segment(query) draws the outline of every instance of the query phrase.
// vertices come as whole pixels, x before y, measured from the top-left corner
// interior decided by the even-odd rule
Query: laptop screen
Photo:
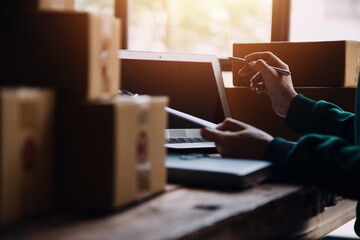
[[[201,62],[150,60],[126,59],[122,59],[122,66],[121,89],[129,91],[133,93],[153,95],[164,95],[169,96],[170,101],[169,106],[175,109],[215,123],[219,123],[223,121],[225,117],[220,98],[213,69],[211,62]],[[169,129],[180,128],[199,128],[199,126],[176,117],[170,116],[169,121]]]

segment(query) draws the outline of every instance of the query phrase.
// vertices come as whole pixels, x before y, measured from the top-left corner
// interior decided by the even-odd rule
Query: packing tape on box
[[[137,139],[137,144],[136,148],[137,152],[137,174],[138,190],[140,194],[145,193],[150,190],[150,181],[151,165],[149,157],[149,139],[147,134],[145,130],[141,129],[138,134]]]
[[[74,6],[74,0],[39,0],[38,5],[40,10],[73,10]]]
[[[138,190],[140,195],[144,194],[151,189],[150,183],[151,175],[151,164],[149,156],[149,137],[147,132],[146,125],[148,123],[149,111],[149,107],[151,98],[147,96],[143,96],[140,98],[134,98],[138,106],[138,119],[139,131],[137,137],[136,143],[137,169],[137,174]]]
[[[102,28],[102,35],[106,38],[111,38],[113,35],[112,24],[112,20],[111,18],[103,17],[101,24],[102,22],[101,30]]]
[[[111,56],[110,51],[112,51],[111,46],[116,29],[114,29],[116,26],[115,22],[114,24],[114,19],[106,17],[102,17],[101,20],[101,32],[103,37],[102,39],[102,43],[100,57],[101,72],[103,79],[103,92],[107,93],[111,91],[111,85],[110,87],[111,79],[111,72],[109,65],[111,61]]]
[[[19,123],[21,129],[26,130],[36,129],[37,127],[37,123],[38,121],[36,119],[38,115],[37,114],[37,105],[32,101],[22,101],[20,104],[19,109],[20,113],[19,114],[20,118]]]
[[[37,103],[31,98],[32,97],[28,95],[23,97],[19,103],[19,128],[23,131],[27,133],[20,148],[20,159],[23,173],[21,174],[22,180],[22,188],[21,193],[22,197],[22,202],[20,207],[22,212],[26,215],[30,214],[33,207],[36,196],[34,194],[34,188],[36,187],[34,181],[34,172],[36,167],[37,169],[36,157],[39,150],[38,148],[38,144],[34,138],[34,135],[37,128],[38,122],[37,118],[38,114],[37,107],[38,109]]]
[[[54,98],[53,90],[45,89],[19,88],[5,88],[0,91],[1,106],[0,108],[1,138],[7,141],[0,141],[0,146],[2,153],[0,160],[2,170],[0,174],[1,179],[0,204],[0,224],[6,224],[17,220],[23,217],[38,213],[46,210],[50,208],[52,204],[52,168],[53,164],[52,153],[52,121]]]

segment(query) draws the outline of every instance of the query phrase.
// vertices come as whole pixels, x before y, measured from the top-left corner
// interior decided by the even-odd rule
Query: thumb
[[[264,61],[265,60],[260,59],[259,60],[250,62],[249,65],[249,66],[255,70],[260,71],[260,72],[264,79],[265,78],[273,78],[277,76],[277,72]]]
[[[200,132],[202,137],[205,139],[215,142],[220,142],[221,139],[223,134],[222,133],[221,131],[215,129],[203,128],[202,128]]]

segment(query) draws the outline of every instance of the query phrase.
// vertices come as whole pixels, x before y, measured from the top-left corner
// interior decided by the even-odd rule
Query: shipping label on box
[[[247,44],[235,43],[233,46],[233,56],[242,58],[251,53],[258,52],[269,51],[273,53],[289,66],[291,72],[294,87],[356,87],[358,77],[360,62],[360,43],[355,41],[329,41],[327,42],[287,42],[255,43]],[[233,82],[234,86],[249,86],[251,77],[256,73],[254,72],[244,76],[239,76],[238,71],[246,65],[234,62],[232,63],[233,75]]]
[[[164,189],[166,180],[164,137],[166,125],[166,114],[164,108],[167,104],[167,98],[157,97],[159,98],[142,97],[136,98],[120,97],[114,99],[83,103],[67,103],[61,108],[62,122],[59,129],[62,154],[59,160],[60,169],[60,186],[61,192],[59,201],[63,206],[100,210],[116,208]]]
[[[53,202],[53,130],[54,93],[50,90],[23,88],[5,88],[0,91],[0,101],[1,105],[0,110],[0,138],[0,185],[0,223],[4,224],[12,222],[20,218],[47,210],[52,206]]]
[[[22,71],[20,74],[21,83],[27,85],[48,86],[55,87],[60,96],[76,98],[84,98],[90,100],[98,99],[104,96],[116,96],[120,87],[120,61],[118,58],[118,51],[120,47],[120,20],[115,18],[102,16],[81,12],[44,12],[46,11],[35,14],[30,14],[28,22],[24,24],[24,31],[28,31],[24,38],[25,44],[23,56],[19,60]]]

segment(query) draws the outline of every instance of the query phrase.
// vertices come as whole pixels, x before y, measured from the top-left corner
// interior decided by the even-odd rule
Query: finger
[[[203,127],[200,131],[201,136],[205,139],[215,142],[220,142],[222,137],[223,132],[214,129],[204,128]]]
[[[260,72],[256,73],[250,80],[250,89],[252,90],[256,90],[257,86],[258,88],[259,83],[262,83],[263,81],[262,74],[261,76]]]
[[[266,85],[264,83],[261,83],[257,84],[255,91],[256,89],[256,93],[260,94],[264,92],[264,90],[263,92],[264,87],[262,87]]]
[[[260,59],[260,60],[250,62],[249,65],[251,67],[255,70],[260,71],[261,74],[263,78],[275,78],[278,76],[277,72],[264,61],[265,60]]]
[[[255,90],[257,94],[261,94],[262,92],[262,90],[258,85]]]
[[[222,150],[221,145],[217,143],[215,143],[215,147],[219,154],[220,153],[221,155]]]
[[[247,75],[248,74],[254,71],[253,70],[250,66],[249,66],[247,65],[245,66],[238,71],[238,74],[241,76]]]
[[[232,132],[236,131],[240,131],[246,128],[247,126],[248,125],[244,123],[231,118],[228,118],[220,124],[218,125],[216,129],[223,131],[228,131]],[[226,134],[222,135],[225,136],[225,135]]]
[[[245,55],[245,60],[249,62],[254,61],[260,60],[261,59],[268,63],[269,65],[282,68],[289,69],[289,67],[275,55],[271,52],[265,51],[267,52],[258,52],[252,53],[246,56]]]
[[[267,91],[265,83],[262,82],[258,84],[258,86],[261,90],[261,92],[263,92],[267,94]]]

